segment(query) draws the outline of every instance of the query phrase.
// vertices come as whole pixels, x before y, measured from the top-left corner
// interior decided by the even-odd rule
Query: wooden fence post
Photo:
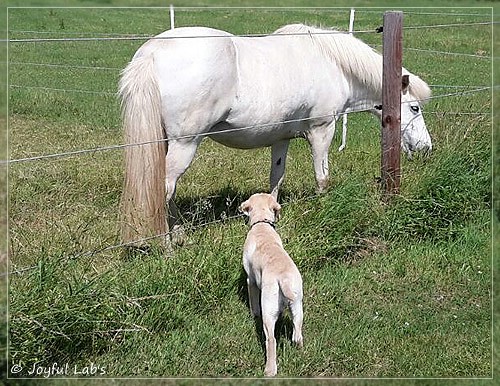
[[[401,134],[400,130],[401,112],[402,63],[402,27],[403,13],[399,11],[389,11],[384,13],[383,34],[383,69],[382,92],[382,118],[381,141],[381,174],[383,191],[385,196],[388,197],[399,193],[401,172],[400,171],[400,152]]]

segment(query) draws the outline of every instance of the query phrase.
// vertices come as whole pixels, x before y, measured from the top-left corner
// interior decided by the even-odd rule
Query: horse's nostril
[[[416,148],[415,150],[419,152],[422,156],[426,157],[429,156],[432,150],[432,145],[430,144],[419,144]]]

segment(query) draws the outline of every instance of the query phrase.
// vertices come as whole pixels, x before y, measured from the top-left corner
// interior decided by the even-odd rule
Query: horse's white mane
[[[322,29],[301,24],[290,24],[282,27],[275,31],[274,34],[308,34],[320,50],[328,57],[336,62],[345,74],[354,76],[357,80],[371,89],[377,94],[381,93],[382,87],[382,69],[383,67],[381,54],[377,52],[365,43],[349,34],[331,29]],[[419,100],[424,101],[430,97],[431,91],[427,84],[417,76],[403,68],[402,73],[410,75],[409,93]]]

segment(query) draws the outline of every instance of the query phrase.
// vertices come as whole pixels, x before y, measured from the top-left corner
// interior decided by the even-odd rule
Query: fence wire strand
[[[458,56],[471,57],[483,59],[492,59],[492,57],[491,56],[475,54],[461,53],[452,52],[444,51],[434,50],[415,48],[406,47],[405,50],[413,51],[418,52],[425,52],[434,54]]]
[[[111,67],[93,66],[71,65],[64,64],[48,63],[21,62],[12,61],[8,63],[9,66],[12,65],[46,67],[61,68],[76,69],[80,69],[101,70],[105,70],[120,71],[123,69],[116,67]]]
[[[284,33],[277,34],[269,33],[239,34],[233,35],[200,35],[178,36],[143,36],[130,36],[98,37],[77,37],[73,38],[69,37],[59,38],[44,38],[10,39],[3,39],[1,40],[10,43],[32,43],[55,42],[87,42],[110,41],[120,41],[151,40],[165,40],[207,38],[245,38],[249,37],[282,36],[301,36],[320,35],[343,34],[350,34],[346,31],[334,30],[325,30],[323,31],[310,32]],[[462,23],[443,24],[416,26],[409,26],[403,27],[403,30],[410,30],[436,28],[455,27],[474,26],[491,25],[500,24],[500,22],[490,21],[486,22]],[[352,31],[353,34],[368,33],[379,33],[378,29],[371,29],[369,30],[356,30]]]
[[[123,69],[118,67],[94,66],[86,66],[70,64],[50,63],[19,62],[13,61],[8,63],[3,61],[2,64],[13,65],[21,65],[31,66],[60,68],[75,69],[103,70],[117,71],[121,71]],[[483,59],[492,59],[493,56],[476,54],[456,52],[435,50],[426,49],[409,47],[405,47],[404,50],[427,53],[434,54],[445,55],[460,56],[476,58]],[[376,45],[369,45],[373,48],[379,48],[383,45],[378,44]],[[21,85],[16,87],[22,87]]]
[[[12,164],[36,161],[68,157],[104,151],[123,149],[127,147],[141,146],[164,142],[200,137],[208,137],[215,134],[222,134],[264,127],[294,123],[327,118],[334,118],[346,114],[372,111],[374,107],[368,107],[363,109],[359,109],[354,111],[334,113],[318,116],[279,121],[256,125],[253,125],[203,133],[186,135],[173,138],[142,142],[141,143],[121,144],[100,147],[89,149],[84,149],[50,154],[0,161],[0,164]],[[426,100],[460,95],[458,96],[490,90],[493,87],[482,87],[475,89],[443,94],[432,96]],[[422,102],[419,100],[413,100],[402,103]]]
[[[26,86],[22,85],[10,84],[9,87],[16,88],[22,88],[36,90],[48,91],[67,92],[83,93],[86,94],[100,95],[115,96],[115,98],[117,94],[116,92],[106,91],[94,91],[90,90],[72,89],[66,89],[54,88],[39,86]]]
[[[335,117],[337,114],[332,113],[320,116],[294,119],[249,126],[228,129],[203,133],[186,135],[173,138],[149,141],[138,143],[113,145],[109,146],[65,152],[17,159],[1,162],[11,164],[16,163],[42,160],[46,159],[66,157],[111,150],[122,149],[128,147],[142,146],[147,145],[184,139],[199,137],[207,137],[216,134],[228,133],[265,127],[293,123],[302,122],[310,120],[329,118]],[[352,112],[370,111],[371,108],[369,109],[357,110]]]
[[[346,31],[334,30],[322,30],[324,31],[306,32],[282,33],[277,34],[269,33],[239,34],[233,35],[197,35],[175,36],[150,36],[131,36],[109,37],[88,37],[66,38],[39,38],[17,39],[8,39],[8,43],[32,43],[55,42],[78,42],[121,41],[150,40],[179,40],[225,38],[245,38],[268,37],[306,36],[317,35],[350,34]],[[373,29],[374,30],[362,30],[354,31],[354,33],[377,33],[377,31]]]

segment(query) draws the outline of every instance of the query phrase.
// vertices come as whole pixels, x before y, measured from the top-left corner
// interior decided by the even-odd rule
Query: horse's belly
[[[275,143],[282,140],[289,139],[301,136],[303,131],[298,125],[276,125],[254,124],[238,126],[231,125],[226,122],[221,122],[213,127],[211,131],[210,138],[217,142],[229,147],[243,149],[250,149],[270,146]]]

